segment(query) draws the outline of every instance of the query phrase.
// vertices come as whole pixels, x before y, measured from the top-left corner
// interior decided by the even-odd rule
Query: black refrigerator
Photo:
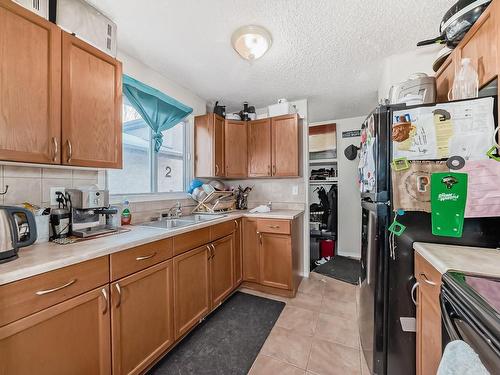
[[[416,339],[414,326],[416,313],[416,308],[412,298],[412,289],[415,283],[413,272],[414,268],[413,242],[427,242],[496,248],[500,246],[500,218],[465,219],[463,234],[462,238],[437,237],[432,234],[431,214],[423,212],[406,212],[404,216],[398,217],[398,222],[408,227],[400,237],[394,236],[394,244],[398,252],[391,256],[389,232],[388,228],[395,216],[392,211],[391,172],[390,166],[392,151],[391,130],[394,111],[433,106],[429,104],[418,107],[392,106],[379,106],[368,116],[362,126],[362,137],[361,154],[364,159],[364,169],[360,167],[361,202],[362,212],[362,236],[360,290],[357,307],[360,338],[363,354],[371,372],[375,374],[414,374],[416,361]],[[496,113],[496,99],[493,112]]]

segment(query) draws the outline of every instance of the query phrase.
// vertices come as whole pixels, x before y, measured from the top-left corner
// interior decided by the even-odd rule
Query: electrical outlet
[[[58,204],[58,202],[56,200],[57,197],[56,192],[62,192],[64,195],[65,191],[65,188],[63,187],[51,187],[50,190],[50,205],[53,206],[57,206]]]
[[[297,185],[293,185],[292,188],[292,195],[298,195],[299,191],[299,186]]]

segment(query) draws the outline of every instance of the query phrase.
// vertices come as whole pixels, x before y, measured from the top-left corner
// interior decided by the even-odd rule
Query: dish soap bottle
[[[473,98],[477,98],[479,85],[478,73],[472,65],[470,58],[463,58],[461,61],[461,67],[457,75],[454,80],[453,84],[452,93],[452,100],[457,100]]]
[[[129,225],[131,224],[132,216],[129,206],[129,201],[127,200],[126,199],[123,203],[122,207],[121,218],[121,225]]]

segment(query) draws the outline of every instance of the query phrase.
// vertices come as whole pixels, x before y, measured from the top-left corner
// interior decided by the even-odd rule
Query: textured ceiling
[[[290,100],[305,98],[309,99],[309,121],[318,121],[366,114],[375,105],[384,57],[414,49],[417,41],[436,35],[443,14],[455,1],[451,0],[179,0],[90,0],[94,5],[118,24],[118,47],[206,100],[222,99],[223,103],[232,108],[240,108],[243,100],[260,107],[284,97]],[[231,32],[245,24],[256,24],[266,27],[273,35],[273,46],[265,56],[251,64],[241,59],[230,47]]]

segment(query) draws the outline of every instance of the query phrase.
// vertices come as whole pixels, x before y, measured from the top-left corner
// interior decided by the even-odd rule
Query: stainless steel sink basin
[[[225,217],[227,215],[202,215],[196,214],[198,215],[191,215],[173,219],[163,219],[158,221],[154,221],[142,224],[140,225],[168,229],[172,229],[184,227],[204,222],[221,218]]]

